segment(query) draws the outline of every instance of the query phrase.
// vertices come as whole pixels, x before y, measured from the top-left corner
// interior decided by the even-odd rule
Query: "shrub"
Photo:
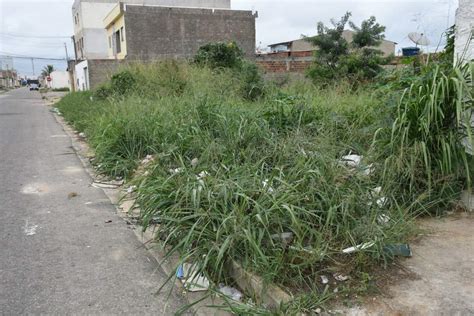
[[[257,66],[253,63],[245,61],[242,65],[240,72],[242,82],[241,87],[242,94],[244,98],[253,101],[263,96],[264,94],[264,81]]]
[[[212,68],[231,68],[240,67],[242,60],[243,56],[243,52],[238,46],[235,42],[231,42],[227,43],[218,42],[216,43],[210,43],[199,48],[199,49],[194,58],[194,62],[200,65],[204,65],[208,66]]]
[[[129,70],[125,70],[120,72],[113,75],[111,79],[111,88],[114,93],[120,96],[122,96],[129,92],[133,91],[136,87],[136,83],[137,81],[134,74],[130,71]]]

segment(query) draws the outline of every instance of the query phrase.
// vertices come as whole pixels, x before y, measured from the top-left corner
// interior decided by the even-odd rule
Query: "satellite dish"
[[[430,45],[430,40],[422,33],[412,32],[408,34],[409,39],[417,45],[424,46],[426,46]]]

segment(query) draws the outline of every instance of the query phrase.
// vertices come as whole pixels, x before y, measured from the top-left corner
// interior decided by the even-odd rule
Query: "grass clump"
[[[470,161],[462,146],[465,136],[471,137],[467,118],[472,106],[472,67],[446,73],[436,70],[429,76],[413,85],[394,106],[390,98],[363,88],[352,90],[343,85],[327,89],[318,88],[309,83],[293,85],[281,89],[261,83],[253,70],[213,69],[206,66],[174,62],[164,62],[146,66],[134,65],[125,70],[134,78],[135,88],[123,95],[112,94],[100,99],[86,92],[67,95],[58,105],[65,118],[86,134],[96,154],[96,162],[101,171],[109,175],[130,177],[146,154],[155,157],[146,174],[132,180],[138,186],[137,199],[144,228],[159,220],[157,235],[171,254],[178,253],[183,261],[197,262],[201,270],[217,283],[228,281],[230,260],[238,261],[246,268],[297,293],[311,292],[285,307],[288,312],[310,310],[327,299],[329,291],[319,283],[319,276],[340,272],[355,275],[367,275],[369,265],[389,259],[383,249],[385,245],[404,242],[413,230],[413,216],[436,205],[446,205],[455,197],[449,190],[460,189],[469,183]],[[358,154],[364,157],[360,166],[352,168],[340,160],[347,154]],[[342,249],[370,242],[370,246],[352,255],[343,254]],[[241,91],[252,92],[257,88],[245,84],[257,80],[264,94],[247,95]]]

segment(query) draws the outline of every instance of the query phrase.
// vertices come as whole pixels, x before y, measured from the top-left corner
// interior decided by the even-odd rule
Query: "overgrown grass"
[[[389,102],[393,99],[362,89],[354,92],[343,85],[323,91],[305,82],[281,89],[266,85],[264,97],[252,103],[241,93],[245,80],[226,70],[216,71],[173,62],[145,66],[137,65],[128,70],[138,86],[125,95],[113,93],[114,87],[109,85],[105,94],[77,93],[66,96],[58,105],[67,120],[86,134],[96,155],[95,163],[100,171],[111,176],[131,177],[145,155],[154,155],[154,161],[147,173],[131,180],[138,185],[137,199],[144,227],[157,220],[161,221],[157,235],[171,253],[178,252],[182,260],[195,262],[215,282],[228,281],[230,260],[236,260],[268,281],[275,282],[296,292],[312,292],[286,308],[290,311],[310,309],[326,299],[328,291],[320,284],[318,275],[340,272],[356,275],[366,270],[370,264],[388,259],[383,250],[384,245],[403,242],[412,232],[414,214],[449,204],[468,181],[470,157],[463,152],[461,131],[470,136],[465,114],[472,108],[472,69],[444,74],[435,71],[430,80],[417,82],[396,105]],[[353,169],[340,162],[341,157],[351,153],[363,154],[362,166]],[[353,254],[341,254],[344,248],[370,242],[373,246]],[[291,233],[291,241],[280,239],[281,233]],[[380,194],[373,190],[381,186]]]

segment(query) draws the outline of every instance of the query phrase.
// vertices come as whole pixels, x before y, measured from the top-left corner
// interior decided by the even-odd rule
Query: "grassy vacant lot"
[[[134,66],[117,76],[112,83],[96,92],[72,93],[57,104],[65,118],[86,136],[96,154],[94,163],[99,171],[112,177],[124,177],[137,185],[137,202],[142,210],[142,220],[145,227],[156,219],[161,222],[157,236],[185,261],[198,262],[202,270],[216,283],[228,281],[229,258],[236,260],[265,279],[292,290],[298,297],[296,301],[282,308],[287,312],[310,311],[326,299],[333,289],[321,284],[320,276],[341,272],[353,278],[338,288],[361,289],[361,283],[370,280],[370,266],[390,263],[393,258],[383,247],[406,242],[414,230],[413,219],[421,214],[441,212],[452,206],[462,189],[470,184],[471,160],[461,144],[471,132],[465,123],[469,121],[473,94],[472,89],[473,67],[443,71],[433,66],[418,77],[385,76],[380,84],[355,90],[343,84],[322,90],[306,82],[296,82],[284,87],[265,84],[262,96],[249,98],[249,84],[246,77],[229,70],[212,70],[183,63],[163,62],[150,65]],[[153,155],[153,162],[146,173],[134,176],[135,170],[146,155]],[[348,153],[364,156],[360,165],[354,168],[340,161]],[[343,254],[342,249],[370,242],[366,248],[351,254]]]

